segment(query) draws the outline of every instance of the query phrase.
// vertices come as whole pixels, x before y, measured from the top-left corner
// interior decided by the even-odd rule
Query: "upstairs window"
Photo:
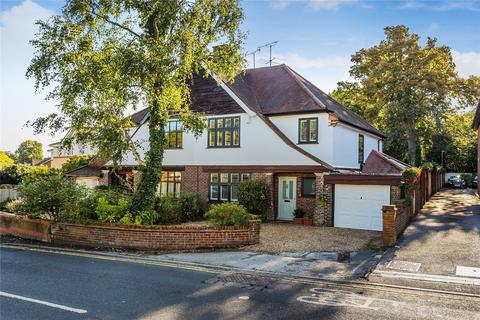
[[[318,142],[318,118],[306,118],[302,119],[299,119],[299,144],[319,143]]]
[[[175,121],[169,121],[165,127],[165,135],[166,139],[165,146],[166,149],[180,149],[182,148],[183,140],[183,129],[182,122],[177,120],[173,120]]]
[[[250,179],[250,174],[246,173],[210,173],[210,177],[209,182],[210,186],[209,191],[209,197],[210,201],[238,201],[237,189],[240,182],[245,181]]]
[[[181,172],[173,171],[163,171],[162,174],[159,186],[158,187],[158,192],[162,195],[169,195],[169,194],[177,196],[180,195],[181,187]]]
[[[360,164],[364,163],[364,136],[361,134],[359,134],[358,139],[358,161]]]
[[[240,147],[240,117],[238,116],[232,117],[212,118],[208,120],[208,125],[209,129],[208,136],[208,147],[217,148]]]

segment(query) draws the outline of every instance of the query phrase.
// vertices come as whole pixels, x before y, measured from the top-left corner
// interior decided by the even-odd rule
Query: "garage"
[[[335,184],[334,191],[334,213],[333,217],[334,223],[334,227],[382,231],[382,206],[390,203],[390,185],[366,185],[344,184]]]

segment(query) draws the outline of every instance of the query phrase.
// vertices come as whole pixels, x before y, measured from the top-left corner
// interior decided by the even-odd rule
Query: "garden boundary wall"
[[[100,224],[85,224],[54,222],[29,218],[7,213],[0,213],[0,233],[12,235],[28,239],[38,240],[60,245],[79,246],[86,247],[140,250],[185,251],[203,249],[216,249],[237,247],[259,243],[260,220],[256,218],[251,219],[251,227],[225,227],[193,226],[174,225],[170,226],[147,226]],[[40,229],[42,236],[30,230],[36,230]]]

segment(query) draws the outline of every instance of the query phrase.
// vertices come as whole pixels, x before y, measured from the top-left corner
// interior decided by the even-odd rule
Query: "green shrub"
[[[293,213],[294,217],[297,218],[303,218],[305,216],[305,212],[301,209],[298,208],[294,210]]]
[[[181,205],[181,210],[182,220],[187,221],[195,220],[203,216],[203,203],[199,195],[195,193],[183,193],[175,200]]]
[[[32,175],[24,178],[18,189],[22,197],[23,203],[23,208],[25,212],[33,214],[38,213],[43,214],[43,213],[47,214],[51,217],[54,217],[60,213],[74,213],[74,209],[78,199],[77,193],[78,187],[74,182],[59,175]]]
[[[4,210],[7,212],[21,214],[25,214],[25,210],[23,204],[23,200],[20,198],[17,199],[8,201],[4,206]]]
[[[261,216],[263,220],[265,220],[267,211],[269,207],[269,196],[270,192],[269,187],[265,182],[261,181],[248,180],[240,183],[238,187],[238,202],[246,208],[249,213]]]
[[[8,204],[14,200],[15,199],[10,199],[10,198],[3,201],[0,201],[0,210],[6,210]]]
[[[128,206],[128,201],[125,199],[119,199],[117,204],[110,204],[104,197],[100,197],[95,211],[98,217],[98,221],[105,222],[114,223],[119,221],[123,217],[128,214],[127,210]]]
[[[212,205],[209,211],[205,214],[205,218],[209,219],[215,226],[219,226],[224,227],[229,226],[244,227],[248,227],[250,224],[249,220],[251,216],[247,212],[246,208],[240,204],[234,203],[223,203],[221,204]]]
[[[23,178],[28,177],[34,178],[47,176],[52,175],[59,175],[61,170],[51,168],[44,166],[34,166],[19,164],[10,166],[6,167],[0,170],[0,184],[11,184],[16,185],[22,182]]]
[[[138,225],[151,225],[156,224],[160,217],[160,215],[157,211],[153,210],[147,210],[141,212],[135,217],[135,221],[134,223]]]
[[[156,198],[155,205],[155,212],[159,213],[155,223],[160,224],[174,224],[181,223],[186,221],[183,215],[182,210],[182,206],[180,202],[174,197],[170,195],[165,196],[160,196]]]

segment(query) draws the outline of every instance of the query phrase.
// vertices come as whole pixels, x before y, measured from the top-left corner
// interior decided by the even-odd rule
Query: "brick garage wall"
[[[250,228],[215,228],[195,226],[154,226],[150,227],[132,226],[104,225],[90,225],[80,224],[58,223],[54,224],[51,229],[52,235],[52,240],[53,244],[72,245],[91,247],[116,248],[124,249],[145,250],[189,250],[223,248],[237,247],[251,244],[255,244],[259,242],[259,233],[260,225],[256,219]]]
[[[22,238],[35,240],[39,241],[48,242],[51,240],[50,235],[50,229],[51,223],[47,221],[36,219],[31,219],[26,217],[13,214],[5,213],[0,213],[0,234],[7,235],[11,235],[16,236]]]

